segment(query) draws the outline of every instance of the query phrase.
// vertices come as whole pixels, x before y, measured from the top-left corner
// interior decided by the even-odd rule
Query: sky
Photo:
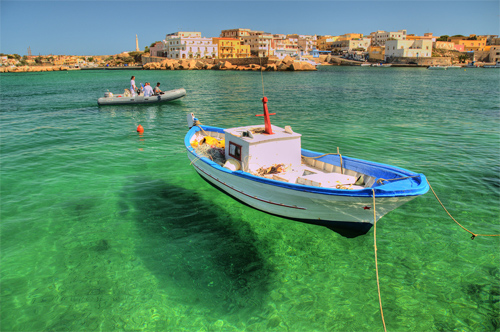
[[[165,38],[165,34],[180,31],[200,31],[203,37],[219,37],[221,30],[243,28],[281,34],[338,35],[349,33],[361,33],[367,35],[377,30],[394,31],[406,29],[408,34],[422,35],[428,31],[436,35],[500,35],[500,1],[455,1],[451,0],[417,1],[408,0],[390,1],[272,1],[180,1],[152,0],[74,1],[70,0],[48,1],[0,0],[0,53],[27,55],[29,46],[33,55],[111,55],[135,50],[136,34],[141,49]]]

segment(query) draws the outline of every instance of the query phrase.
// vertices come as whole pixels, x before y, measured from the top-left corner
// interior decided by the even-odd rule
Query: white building
[[[417,58],[422,57],[432,57],[432,40],[387,40],[385,44],[385,59],[396,57],[413,57]]]
[[[298,38],[298,47],[302,54],[309,54],[312,50],[316,48],[317,41],[317,37],[315,34],[314,36],[308,35],[299,35]]]
[[[347,40],[342,40],[336,41],[331,44],[332,50],[337,50],[345,53],[346,52],[350,52],[354,50],[361,50],[361,49],[366,52],[372,41],[370,38],[361,38],[363,39]]]
[[[378,31],[371,33],[370,35],[372,39],[372,45],[377,46],[384,46],[387,40],[391,39],[402,40],[406,40],[406,30],[400,30],[396,32],[390,32],[382,31],[378,30]]]
[[[161,56],[173,59],[192,59],[213,58],[217,58],[218,54],[217,49],[217,45],[213,43],[212,38],[201,37],[201,32],[174,32],[176,33],[167,34],[166,39],[162,41],[161,51],[159,46],[155,45],[154,50],[150,52],[152,56],[156,56],[152,53],[155,52],[157,56]]]

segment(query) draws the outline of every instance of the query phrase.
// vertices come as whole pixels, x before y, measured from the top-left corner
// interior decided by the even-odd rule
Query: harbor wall
[[[412,64],[418,66],[423,66],[425,67],[433,65],[451,66],[452,62],[450,57],[432,57],[426,58],[418,57],[420,58],[414,57],[394,57],[390,58],[387,58],[385,62],[397,65],[403,65]]]

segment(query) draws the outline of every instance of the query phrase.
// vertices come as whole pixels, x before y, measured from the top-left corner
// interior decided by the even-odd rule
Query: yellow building
[[[351,40],[361,39],[363,38],[363,34],[349,33],[351,34],[346,34],[339,36],[338,37],[338,41],[342,41]]]
[[[219,59],[243,58],[250,57],[250,45],[243,45],[239,39],[231,38],[213,38],[213,43],[217,46]]]
[[[437,37],[432,35],[434,34],[432,33],[424,33],[424,36],[417,36],[414,34],[407,34],[406,36],[406,40],[414,40],[412,41],[421,40],[430,40],[434,42],[435,42]]]
[[[463,45],[464,47],[464,51],[484,51],[487,43],[487,37],[483,36],[470,35],[469,37],[449,37],[447,41],[452,42],[457,45]]]
[[[379,61],[384,61],[385,59],[385,47],[383,46],[370,46],[367,51],[368,51],[369,55],[369,59]]]
[[[316,41],[318,50],[323,51],[331,50],[331,46],[333,42],[337,41],[339,38],[339,36],[318,36]]]

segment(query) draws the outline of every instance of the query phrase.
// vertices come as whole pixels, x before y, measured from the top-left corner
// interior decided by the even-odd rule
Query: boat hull
[[[166,91],[162,94],[148,97],[142,96],[144,95],[127,97],[120,95],[109,97],[102,97],[98,99],[98,105],[119,105],[142,104],[147,104],[160,103],[172,101],[184,97],[186,94],[186,90],[182,88],[181,89],[177,89]]]
[[[415,177],[404,181],[413,183],[413,188],[385,190],[381,187],[367,188],[360,190],[346,190],[317,187],[283,182],[256,176],[242,171],[232,171],[222,167],[206,157],[200,157],[190,145],[191,136],[200,129],[194,127],[185,138],[185,144],[188,151],[188,156],[197,173],[209,183],[238,200],[256,209],[286,218],[352,229],[369,229],[374,221],[374,209],[376,213],[376,220],[380,219],[386,214],[422,194],[428,191],[428,187],[424,175],[408,172],[408,176]],[[386,174],[392,167],[387,165],[371,163],[372,167],[381,167]],[[302,149],[302,155],[315,153]],[[373,191],[375,190],[376,208],[373,203]],[[205,130],[213,130],[216,128],[204,126]],[[357,160],[360,164],[369,162]],[[395,169],[399,171],[406,171],[401,169]]]

